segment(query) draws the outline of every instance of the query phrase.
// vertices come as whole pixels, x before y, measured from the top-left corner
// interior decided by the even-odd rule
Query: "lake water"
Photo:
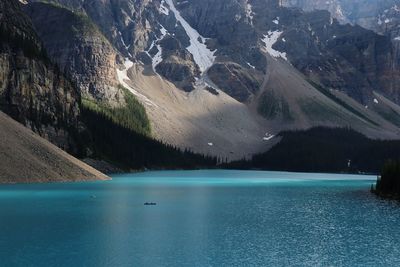
[[[152,172],[114,176],[114,181],[67,184],[5,185],[0,187],[0,266],[195,266],[400,266],[400,206],[397,202],[383,201],[369,193],[370,185],[375,181],[375,177],[369,176],[282,173],[276,172],[209,171]],[[156,202],[157,206],[145,206],[144,202]]]

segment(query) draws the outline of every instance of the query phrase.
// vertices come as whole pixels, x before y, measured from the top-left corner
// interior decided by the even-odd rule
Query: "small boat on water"
[[[145,202],[144,205],[149,206],[153,206],[157,205],[157,203],[151,202]]]

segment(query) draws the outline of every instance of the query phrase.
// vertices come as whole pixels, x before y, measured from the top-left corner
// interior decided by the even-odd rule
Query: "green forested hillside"
[[[125,98],[127,105],[123,108],[112,108],[108,106],[85,100],[82,105],[81,110],[82,119],[88,129],[87,135],[82,137],[83,141],[92,151],[95,158],[103,159],[112,163],[125,170],[134,169],[185,169],[208,168],[215,167],[217,163],[217,158],[196,154],[188,150],[184,151],[169,145],[162,143],[151,138],[150,124],[143,106],[137,101],[133,95],[125,90]]]
[[[82,104],[83,108],[88,109],[97,113],[102,114],[107,118],[116,124],[133,131],[139,133],[143,135],[150,136],[151,132],[149,119],[148,119],[145,108],[141,104],[129,91],[121,86],[121,90],[123,90],[126,104],[124,107],[110,107],[107,103],[96,102],[92,100],[84,99],[82,100]]]

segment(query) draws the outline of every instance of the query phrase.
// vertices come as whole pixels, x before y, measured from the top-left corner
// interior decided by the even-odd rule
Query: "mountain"
[[[136,96],[145,107],[150,120],[152,136],[161,141],[198,152],[231,159],[237,159],[267,150],[277,142],[272,137],[284,129],[305,129],[318,126],[341,127],[350,127],[372,138],[398,139],[400,122],[398,105],[400,97],[398,87],[400,74],[396,64],[396,55],[390,38],[355,25],[342,25],[325,11],[305,12],[299,9],[281,7],[278,1],[253,0],[243,1],[179,1],[165,0],[143,1],[86,1],[58,0],[51,4],[30,2],[25,7],[53,60],[61,65],[65,71],[66,62],[74,62],[75,66],[95,66],[93,70],[78,74],[73,66],[66,70],[70,77],[80,76],[79,80],[97,80],[103,66],[87,59],[71,60],[82,56],[82,50],[75,47],[89,47],[95,59],[101,59],[99,51],[114,51],[107,56],[109,63],[114,58],[115,63],[106,64],[107,80],[112,81],[112,68],[116,70],[118,82]],[[62,30],[77,29],[72,41],[69,33],[58,37],[60,25],[68,25]],[[75,25],[80,18],[88,23],[90,31],[82,31]],[[107,101],[109,89],[103,88],[104,93],[93,99]],[[87,95],[86,86],[80,83],[80,90]],[[73,43],[73,48],[67,50],[63,44]],[[103,40],[98,43],[90,40]]]
[[[313,0],[282,0],[282,6],[289,7],[295,7],[300,8],[306,11],[321,10],[328,10],[332,15],[335,18],[342,23],[346,23],[357,24],[367,29],[375,30],[375,31],[380,32],[392,24],[398,19],[395,14],[399,12],[400,2],[397,0],[371,0],[367,1],[361,0],[333,0],[329,1]]]
[[[125,171],[147,168],[157,169],[168,168],[202,168],[215,166],[218,158],[196,154],[188,150],[182,150],[152,139],[149,121],[144,107],[130,91],[119,84],[118,77],[121,73],[116,66],[119,54],[91,21],[84,15],[55,4],[37,3],[31,6],[12,0],[1,1],[0,11],[0,109],[50,142],[93,165],[100,169]],[[33,182],[99,179],[106,177],[41,139],[17,124],[12,124],[5,114],[1,121],[2,137],[0,150],[2,159],[1,174],[2,182]],[[48,35],[39,30],[41,15],[53,20],[51,25],[60,26],[63,30],[62,34],[57,33],[58,27],[52,28]],[[51,36],[63,42],[52,42]],[[25,14],[32,15],[32,20]]]
[[[39,136],[1,112],[0,113],[0,183],[14,183],[67,181],[90,180],[104,180],[110,178],[105,175],[85,164]]]
[[[68,92],[75,104],[75,112],[53,112],[53,119],[45,122],[38,120],[35,132],[42,133],[46,127],[56,128],[58,121],[65,120],[68,128],[65,147],[81,157],[89,157],[125,165],[117,167],[139,168],[144,167],[163,168],[163,162],[169,162],[167,167],[180,166],[184,168],[196,166],[211,166],[217,161],[236,160],[251,157],[269,150],[281,141],[280,131],[304,130],[316,127],[350,128],[373,139],[398,139],[400,134],[400,77],[397,48],[393,37],[372,28],[366,29],[353,22],[344,10],[343,19],[317,7],[301,6],[292,1],[264,0],[183,1],[167,0],[108,0],[96,1],[62,0],[44,1],[32,0],[20,2],[7,0],[10,17],[3,24],[8,28],[17,27],[30,34],[13,43],[3,42],[4,54],[12,58],[17,57],[18,53],[29,60],[41,63],[67,85],[65,89],[58,84],[49,90],[48,97],[43,97],[33,89],[23,91],[19,81],[8,88],[30,94],[31,102],[45,101],[47,110],[64,108],[67,102],[55,92]],[[27,115],[19,117],[11,112],[12,102],[4,96],[4,110],[23,123]],[[34,56],[26,54],[32,49],[21,48],[21,43],[35,44]],[[21,110],[28,105],[23,100],[14,100]],[[29,71],[41,78],[44,74],[29,66]],[[6,71],[0,71],[6,80],[11,76]],[[14,74],[20,70],[14,66]],[[29,42],[22,42],[28,36]],[[45,113],[39,109],[38,114]]]
[[[350,1],[344,0],[322,1],[294,0],[284,0],[282,5],[288,7],[297,7],[309,12],[316,10],[328,10],[333,18],[337,19],[342,24],[349,23],[353,25],[359,25],[364,28],[372,30],[380,35],[383,35],[392,42],[391,48],[379,41],[376,45],[392,50],[389,62],[387,63],[384,71],[381,71],[387,76],[384,87],[386,87],[385,92],[389,95],[398,103],[399,99],[397,94],[399,81],[397,77],[400,64],[400,1],[396,0],[376,0],[366,1],[360,0]],[[387,77],[390,72],[396,75],[391,78]],[[392,78],[392,82],[388,81]],[[380,39],[384,39],[382,36]]]
[[[30,20],[22,11],[19,2],[11,0],[6,0],[0,2],[0,109],[8,114],[28,128],[22,126],[0,111],[0,183],[33,182],[66,181],[108,179],[108,177],[66,153],[59,148],[78,154],[80,149],[77,136],[80,128],[79,111],[80,94],[54,63],[49,59],[40,39],[36,33]],[[38,136],[39,135],[52,142],[53,144]]]
[[[0,109],[58,146],[69,151],[77,151],[77,146],[74,138],[75,132],[78,128],[79,105],[80,97],[79,93],[57,67],[51,63],[41,42],[33,27],[29,18],[21,9],[19,1],[9,0],[4,0],[0,4]]]
[[[35,29],[44,46],[50,59],[57,64],[61,71],[67,75],[70,79],[79,89],[83,98],[96,100],[108,103],[113,106],[124,105],[123,91],[118,87],[116,58],[118,53],[89,18],[84,14],[79,12],[75,12],[63,6],[49,3],[33,3],[24,7],[24,9],[31,19]]]

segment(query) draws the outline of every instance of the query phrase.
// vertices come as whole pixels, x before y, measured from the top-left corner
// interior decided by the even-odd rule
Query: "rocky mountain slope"
[[[0,6],[0,45],[1,59],[0,63],[1,109],[56,145],[80,157],[85,157],[86,162],[109,170],[109,162],[125,170],[148,168],[195,168],[216,166],[218,158],[197,154],[187,150],[182,150],[151,138],[151,131],[145,108],[137,99],[144,101],[144,95],[140,95],[128,84],[129,80],[126,69],[117,66],[122,65],[117,51],[90,20],[85,15],[56,4],[42,3],[34,3],[28,6],[26,1],[5,0]],[[105,176],[98,175],[90,168],[67,154],[61,154],[47,143],[40,141],[26,129],[15,127],[6,121],[0,124],[2,138],[0,148],[2,162],[0,171],[4,182],[63,181],[100,178]],[[38,22],[46,18],[50,19],[52,27],[47,27],[47,31]],[[30,18],[26,14],[32,15],[32,19],[38,23],[35,28]],[[57,39],[53,42],[52,36]]]
[[[37,32],[49,56],[81,91],[82,97],[105,102],[115,106],[124,104],[124,99],[122,91],[118,86],[117,75],[117,64],[116,62],[117,52],[89,18],[84,14],[79,12],[75,12],[63,6],[49,3],[33,3],[23,8],[30,17]]]
[[[57,8],[57,16],[51,15],[56,8],[30,2],[26,8],[48,47],[55,61],[60,62],[63,57],[59,53],[69,50],[68,61],[81,54],[80,49],[65,49],[53,39],[56,26],[50,30],[43,26],[49,20],[55,25],[75,25],[64,19],[65,14],[87,16],[98,28],[108,41],[124,59],[118,60],[116,69],[118,81],[139,99],[145,106],[150,118],[153,136],[170,144],[200,152],[235,159],[249,156],[254,153],[266,150],[278,141],[272,137],[284,129],[303,129],[318,126],[351,127],[373,138],[399,138],[399,71],[396,52],[390,37],[380,35],[358,26],[344,25],[335,20],[325,11],[305,12],[299,9],[282,7],[277,0],[174,1],[170,0],[137,1],[133,0],[110,1],[88,1],[56,0],[63,8]],[[95,80],[100,70],[94,70],[86,73]],[[111,77],[113,64],[109,63],[106,71]],[[93,65],[92,61],[84,59],[79,64]],[[93,51],[102,44],[89,45]],[[93,56],[99,59],[97,51]]]
[[[71,156],[62,150],[18,123],[0,111],[0,183],[18,183],[76,181],[89,180],[110,179],[106,176],[75,158]]]
[[[76,150],[75,141],[73,137],[75,130],[79,127],[78,122],[79,110],[78,106],[79,100],[79,94],[56,66],[51,63],[48,58],[39,38],[34,30],[29,18],[22,12],[19,1],[9,0],[4,0],[0,4],[0,108],[14,118],[60,147],[70,151]]]
[[[333,18],[337,19],[341,24],[348,23],[355,25],[359,25],[367,29],[372,30],[381,35],[384,35],[392,41],[391,54],[390,60],[388,66],[392,67],[392,72],[396,71],[397,73],[400,66],[400,1],[396,0],[378,0],[364,1],[360,0],[350,1],[344,0],[322,1],[294,0],[283,0],[283,6],[290,7],[297,7],[309,12],[315,10],[328,10]],[[398,90],[395,85],[399,83],[398,79],[394,78],[392,85],[387,84],[388,91],[386,91],[398,104],[399,99],[397,95],[393,92]],[[376,44],[382,47],[386,45],[381,43]]]
[[[400,3],[398,0],[371,0],[367,1],[361,0],[332,0],[328,1],[316,0],[282,0],[282,6],[289,7],[297,7],[306,11],[321,10],[328,10],[334,18],[338,19],[342,23],[346,23],[357,24],[365,28],[380,32],[387,26],[392,23],[395,18],[394,14],[399,11]]]

